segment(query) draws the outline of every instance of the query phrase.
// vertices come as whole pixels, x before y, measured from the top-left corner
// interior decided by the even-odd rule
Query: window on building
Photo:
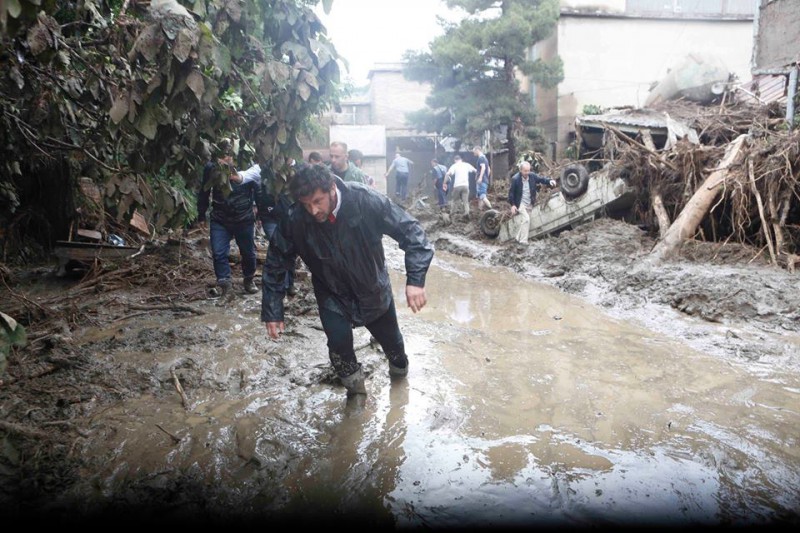
[[[672,15],[691,16],[730,16],[755,15],[755,3],[751,0],[626,0],[626,12],[647,15],[655,15],[668,16]]]

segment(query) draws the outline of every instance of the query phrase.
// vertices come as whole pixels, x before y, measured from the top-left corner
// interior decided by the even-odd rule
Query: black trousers
[[[322,325],[328,340],[329,355],[331,363],[336,373],[341,377],[346,377],[357,371],[361,366],[357,360],[354,348],[353,325],[349,319],[338,313],[320,306],[319,312]],[[379,318],[365,326],[381,346],[388,360],[395,366],[405,368],[408,362],[404,347],[404,342],[399,326],[393,298],[389,309]]]

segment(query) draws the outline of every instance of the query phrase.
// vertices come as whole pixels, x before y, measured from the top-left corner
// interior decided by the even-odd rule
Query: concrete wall
[[[589,6],[606,11],[613,11],[624,12],[626,5],[626,0],[560,0],[561,7],[566,8],[586,8]]]
[[[430,92],[430,85],[405,80],[399,64],[395,66],[372,70],[370,75],[372,115],[372,123],[385,125],[387,136],[413,136],[419,134],[407,125],[405,113],[420,110],[426,107],[425,100]]]
[[[359,126],[331,125],[330,130],[330,137],[332,141],[341,141],[346,143],[349,149],[359,149],[364,155],[362,170],[376,180],[376,189],[386,193],[386,180],[384,176],[386,164],[386,131],[384,125],[365,125]]]
[[[718,56],[741,80],[750,80],[750,66],[753,42],[753,22],[748,20],[691,20],[569,16],[561,15],[557,31],[558,53],[564,62],[564,81],[559,85],[557,101],[539,105],[557,106],[558,135],[557,139],[559,156],[567,145],[568,133],[574,129],[573,118],[582,112],[584,105],[591,104],[603,107],[626,106],[642,106],[647,98],[650,86],[665,76],[670,68],[684,59],[687,54],[694,52]]]
[[[786,66],[793,64],[800,59],[800,1],[796,0],[760,0],[759,20],[757,22],[757,40],[753,55],[753,68],[757,71],[784,70]]]

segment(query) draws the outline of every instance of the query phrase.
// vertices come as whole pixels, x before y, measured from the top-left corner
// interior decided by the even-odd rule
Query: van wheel
[[[588,186],[589,174],[586,168],[580,164],[570,164],[561,171],[560,186],[563,193],[567,198],[576,198],[586,192]]]
[[[501,216],[500,212],[491,208],[482,214],[479,221],[479,226],[481,230],[487,237],[494,238],[498,236],[500,230]]]

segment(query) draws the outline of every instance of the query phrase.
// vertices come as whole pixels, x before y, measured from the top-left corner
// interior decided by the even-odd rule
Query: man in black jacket
[[[391,285],[385,262],[382,238],[387,235],[396,241],[405,253],[406,301],[415,314],[426,305],[425,279],[434,251],[418,221],[384,195],[363,184],[342,181],[323,166],[310,165],[302,167],[290,183],[290,193],[298,204],[288,218],[281,221],[271,241],[263,271],[261,317],[271,338],[277,339],[284,330],[283,281],[295,255],[299,255],[312,274],[312,282],[323,328],[326,334],[331,365],[350,394],[366,394],[364,375],[353,348],[353,327],[365,326],[380,344],[388,360],[390,376],[403,377],[408,373],[408,360],[398,323]]]
[[[217,291],[223,302],[232,296],[232,273],[229,260],[230,240],[235,239],[241,255],[241,265],[245,292],[252,294],[259,292],[254,282],[256,267],[255,224],[254,204],[256,193],[260,184],[260,168],[257,164],[240,173],[234,169],[229,141],[224,140],[220,143],[222,152],[216,161],[208,161],[203,170],[203,179],[197,198],[198,222],[205,227],[206,215],[211,200],[210,240],[217,283]],[[227,174],[230,185],[227,191],[219,185],[219,173]]]
[[[512,177],[508,195],[508,201],[511,205],[511,213],[513,217],[510,222],[510,233],[518,242],[524,244],[528,242],[530,219],[530,211],[535,204],[537,191],[537,184],[545,184],[555,188],[556,182],[549,178],[542,177],[531,171],[531,164],[524,160],[519,166],[519,171]]]

